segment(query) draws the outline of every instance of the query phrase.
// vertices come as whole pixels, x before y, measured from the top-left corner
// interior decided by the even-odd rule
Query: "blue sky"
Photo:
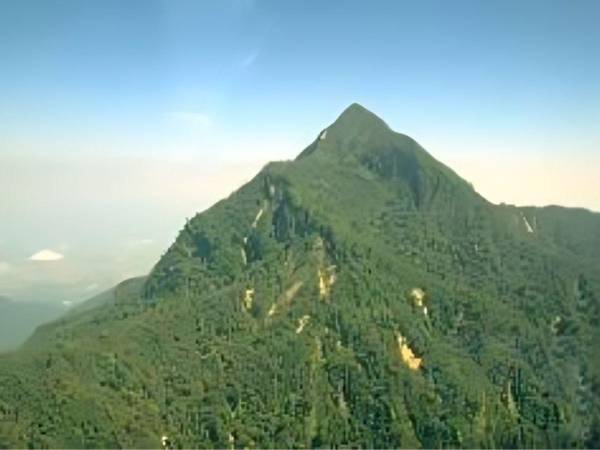
[[[19,297],[44,271],[28,259],[38,250],[49,249],[65,255],[62,265],[73,264],[62,280],[73,280],[76,269],[100,261],[126,259],[122,265],[112,263],[99,282],[81,272],[72,293],[148,270],[187,217],[231,192],[269,160],[292,158],[349,104],[357,101],[381,116],[395,129],[415,137],[437,158],[454,168],[492,201],[525,204],[557,203],[600,210],[600,125],[600,2],[595,0],[409,1],[280,1],[242,0],[186,1],[111,1],[3,0],[0,6],[0,193],[0,249],[0,292]],[[131,242],[145,242],[143,251],[131,252]],[[56,282],[55,271],[44,282]]]
[[[210,1],[3,1],[0,7],[0,53],[3,68],[0,72],[0,130],[10,143],[29,140],[36,133],[46,145],[35,150],[53,150],[71,139],[76,143],[107,141],[109,151],[128,152],[169,151],[171,138],[188,139],[174,123],[178,113],[206,117],[206,124],[237,133],[286,133],[307,140],[347,104],[357,101],[374,110],[394,126],[414,135],[427,127],[440,133],[545,135],[558,134],[561,138],[578,137],[598,143],[597,136],[590,136],[600,118],[600,26],[600,4],[596,1],[492,1],[356,2],[228,0]]]

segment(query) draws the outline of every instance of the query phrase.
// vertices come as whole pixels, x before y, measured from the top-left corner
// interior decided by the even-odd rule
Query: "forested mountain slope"
[[[450,169],[437,161],[409,137],[393,132],[383,121],[359,105],[352,105],[294,161],[269,164],[247,185],[189,221],[147,278],[114,292],[114,300],[40,328],[20,352],[0,356],[0,446],[61,447],[376,447],[571,447],[600,446],[600,244],[600,214],[561,208],[520,208],[489,203]]]

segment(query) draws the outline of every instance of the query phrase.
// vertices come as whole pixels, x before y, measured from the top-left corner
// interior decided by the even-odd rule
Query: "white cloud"
[[[61,254],[52,250],[44,249],[32,255],[29,259],[33,261],[41,261],[43,262],[56,261],[64,259],[64,255]]]
[[[68,307],[72,306],[74,302],[69,300],[63,300],[62,303],[64,306]]]
[[[209,115],[205,113],[199,112],[179,111],[171,112],[167,114],[168,118],[177,122],[203,129],[211,128],[214,124],[213,118]]]

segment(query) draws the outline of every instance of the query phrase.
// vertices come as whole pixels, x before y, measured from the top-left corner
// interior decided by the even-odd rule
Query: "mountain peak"
[[[346,125],[354,128],[359,126],[361,129],[375,127],[379,128],[382,127],[389,129],[388,125],[378,116],[363,106],[357,103],[352,103],[340,115],[333,125]]]
[[[188,221],[147,278],[129,280],[73,309],[65,317],[38,328],[20,351],[0,355],[0,448],[82,447],[123,448],[367,447],[371,448],[498,447],[596,448],[600,406],[598,353],[600,310],[600,215],[571,216],[567,211],[499,206],[486,202],[464,181],[407,136],[382,127],[383,121],[359,105],[350,105],[335,123],[324,129],[307,150],[316,156],[302,161],[272,164],[228,197]],[[15,335],[26,327],[3,311],[40,305],[0,304],[0,333]]]
[[[356,102],[354,102],[348,106],[343,112],[342,114],[347,112],[354,111],[366,113],[370,113],[372,114],[369,110],[360,104]]]
[[[329,148],[333,142],[336,147],[343,147],[350,141],[358,137],[362,139],[374,134],[385,136],[392,134],[389,126],[379,117],[358,103],[351,103],[330,126],[321,131],[317,140],[300,153],[297,159],[301,159],[313,153],[324,145]]]
[[[342,115],[348,113],[357,113],[370,114],[374,115],[374,114],[362,105],[356,102],[354,102],[348,106],[342,113]]]

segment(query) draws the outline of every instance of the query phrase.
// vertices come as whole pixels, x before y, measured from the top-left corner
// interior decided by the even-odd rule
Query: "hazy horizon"
[[[394,130],[410,135],[438,159],[455,170],[491,202],[541,206],[551,204],[600,210],[599,152],[600,80],[600,32],[594,20],[600,10],[598,2],[423,2],[411,4],[384,1],[385,8],[352,1],[343,6],[305,1],[302,6],[270,1],[233,0],[221,2],[3,2],[0,6],[0,99],[0,295],[19,301],[71,302],[86,299],[128,277],[147,273],[188,218],[234,191],[270,160],[292,159],[349,104],[357,101],[383,118]]]

